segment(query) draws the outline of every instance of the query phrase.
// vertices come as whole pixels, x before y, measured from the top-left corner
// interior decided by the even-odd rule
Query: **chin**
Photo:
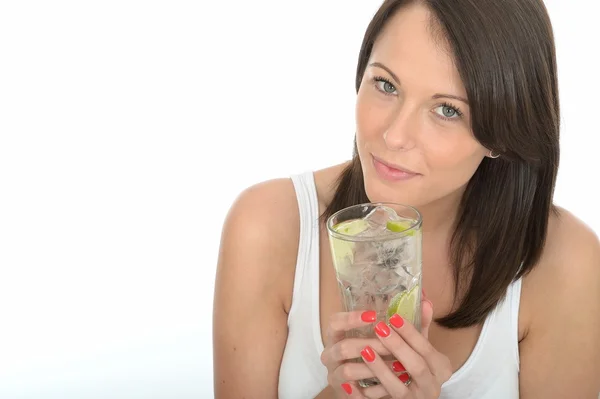
[[[365,175],[365,190],[370,202],[388,202],[411,206],[418,208],[427,202],[416,192],[418,190],[403,190],[402,188],[392,187],[389,185],[376,178],[367,178]]]

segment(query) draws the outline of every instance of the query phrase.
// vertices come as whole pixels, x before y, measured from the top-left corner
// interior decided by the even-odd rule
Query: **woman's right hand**
[[[338,398],[364,398],[357,384],[359,380],[376,377],[370,368],[363,362],[353,362],[348,360],[362,358],[361,352],[366,346],[370,346],[380,357],[392,354],[378,338],[345,338],[345,333],[352,329],[366,326],[376,322],[376,311],[354,311],[352,312],[341,312],[333,314],[330,318],[325,339],[325,348],[321,355],[321,361],[328,369],[328,382],[335,392]],[[426,336],[433,319],[433,306],[423,293],[421,307],[421,327]],[[400,362],[395,361],[386,363],[397,375],[406,371]]]
[[[352,382],[374,377],[373,372],[362,362],[347,362],[351,359],[361,358],[361,352],[366,346],[370,346],[382,356],[391,354],[377,338],[345,338],[346,331],[376,322],[376,312],[372,311],[337,312],[331,316],[328,324],[325,348],[321,355],[321,362],[328,368],[328,383],[334,390],[338,398],[363,398],[360,392]]]

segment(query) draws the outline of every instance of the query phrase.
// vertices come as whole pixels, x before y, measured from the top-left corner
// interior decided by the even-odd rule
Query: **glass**
[[[327,227],[332,256],[338,283],[346,311],[372,310],[377,312],[377,321],[366,326],[348,331],[345,337],[354,338],[375,338],[374,326],[381,321],[389,324],[389,318],[396,313],[411,322],[420,332],[421,322],[422,221],[421,215],[415,207],[391,203],[368,203],[348,207],[333,214],[327,221]],[[367,379],[358,382],[363,387],[379,384],[377,379]],[[392,356],[386,356],[383,360],[394,360]]]

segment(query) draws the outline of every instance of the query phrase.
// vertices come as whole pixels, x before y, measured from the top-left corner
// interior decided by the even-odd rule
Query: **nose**
[[[387,148],[392,151],[405,151],[414,148],[416,143],[415,139],[418,128],[418,110],[416,107],[412,107],[408,104],[404,103],[394,111],[395,113],[391,119],[391,122],[383,134],[383,138]]]

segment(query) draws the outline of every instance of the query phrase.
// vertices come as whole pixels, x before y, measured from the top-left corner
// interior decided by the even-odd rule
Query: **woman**
[[[365,398],[596,398],[600,389],[600,243],[592,231],[568,212],[552,205],[559,153],[559,112],[555,54],[551,25],[542,0],[440,0],[410,1],[385,0],[366,31],[358,61],[355,152],[350,162],[319,171],[258,184],[242,193],[230,210],[223,231],[215,293],[214,328],[215,391],[218,398]],[[402,319],[396,326],[377,326],[382,335],[372,339],[343,339],[343,331],[372,322],[368,312],[343,312],[323,221],[332,213],[349,205],[367,202],[399,202],[417,207],[423,215],[423,286],[427,296],[423,303],[422,334]],[[356,380],[376,376],[382,384],[362,389]],[[389,364],[380,358],[390,353],[399,361]],[[407,369],[410,380],[396,378],[400,369]],[[362,364],[347,360],[363,357]]]

